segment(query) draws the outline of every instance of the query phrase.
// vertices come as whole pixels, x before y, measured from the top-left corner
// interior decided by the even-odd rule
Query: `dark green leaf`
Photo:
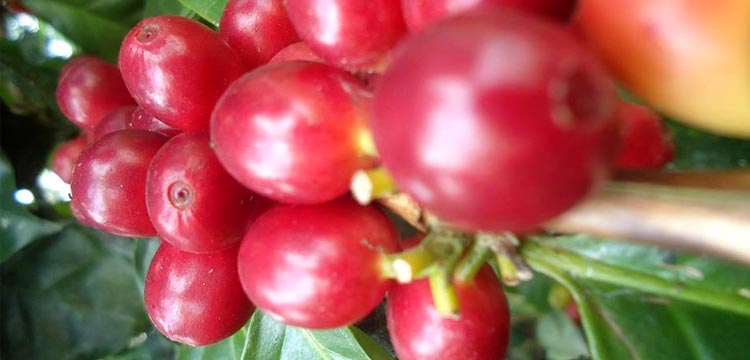
[[[673,134],[676,148],[676,156],[670,167],[677,169],[711,169],[734,168],[740,167],[745,168],[750,167],[750,141],[724,137],[707,133],[700,130],[673,122],[668,122],[669,126]]]
[[[160,243],[156,237],[151,239],[139,239],[135,245],[134,256],[134,263],[135,271],[138,277],[141,293],[143,293],[143,287],[148,268],[155,253],[158,248]]]
[[[179,0],[148,0],[146,3],[143,17],[148,17],[167,14],[173,15],[177,15],[185,17],[192,17],[193,12],[182,4]]]
[[[125,349],[145,331],[150,327],[139,291],[132,261],[133,240],[108,236],[72,224],[56,235],[39,240],[28,246],[0,266],[0,289],[3,299],[0,311],[3,320],[0,335],[2,346],[0,359],[84,359],[99,358]]]
[[[210,23],[217,27],[218,27],[222,13],[227,4],[228,0],[178,0],[184,5]]]
[[[224,359],[255,359],[246,355],[250,345],[249,342],[250,337],[248,333],[250,325],[250,322],[231,337],[220,342],[212,345],[200,347],[192,347],[185,345],[178,346],[178,351],[177,360],[201,360]]]
[[[598,240],[587,236],[545,238],[527,240],[521,252],[532,267],[554,278],[570,290],[578,304],[592,356],[596,359],[743,359],[750,351],[746,336],[750,331],[750,269],[705,257],[675,253],[649,247]]]
[[[83,48],[85,52],[97,55],[113,63],[116,61],[121,42],[129,30],[137,21],[143,13],[143,0],[122,1],[112,0],[87,1],[83,0],[24,0],[23,2],[31,11],[35,15],[45,20],[77,44]]]
[[[143,333],[131,343],[131,347],[119,353],[107,357],[102,360],[155,360],[174,359],[177,345],[169,340],[154,328],[146,333]]]
[[[26,208],[15,202],[14,195],[16,189],[13,172],[4,154],[0,153],[0,264],[15,253],[27,245],[38,239],[56,232],[60,230],[60,225],[52,222],[41,219],[31,214]]]

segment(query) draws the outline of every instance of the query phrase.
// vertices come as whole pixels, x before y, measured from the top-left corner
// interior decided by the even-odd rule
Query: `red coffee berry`
[[[522,11],[528,14],[560,21],[567,21],[575,7],[576,0],[457,0],[401,0],[404,18],[407,25],[411,31],[417,31],[434,22],[463,13],[484,9],[499,8],[510,9],[514,11]]]
[[[79,157],[73,173],[71,188],[72,196],[71,206],[74,214],[81,223],[121,236],[140,237],[156,236],[156,232],[149,219],[146,206],[145,184],[148,166],[159,148],[166,142],[167,138],[157,133],[139,130],[122,130],[106,135],[88,147]]]
[[[277,53],[286,46],[298,41],[300,41],[288,17],[282,0],[229,0],[223,12],[219,27],[219,33],[239,54],[247,68],[251,69],[266,63]]]
[[[133,105],[123,106],[115,108],[104,116],[96,127],[92,132],[91,141],[95,141],[107,134],[121,130],[129,129],[132,116],[137,107],[138,106]]]
[[[379,0],[361,1],[339,0],[288,0],[286,3],[288,14],[299,36],[319,55],[330,63],[351,70],[370,70],[384,67],[390,50],[405,33],[405,26],[402,18],[399,0]]]
[[[510,322],[508,305],[500,282],[489,267],[485,265],[471,282],[454,284],[460,305],[460,314],[456,317],[443,317],[437,311],[434,305],[428,279],[422,279],[406,284],[393,286],[389,292],[386,308],[388,329],[394,349],[399,359],[404,360],[502,359],[505,355],[509,339]]]
[[[658,114],[646,107],[631,103],[621,102],[618,110],[621,132],[621,137],[615,162],[616,167],[622,169],[636,169],[659,168],[667,164],[674,158],[675,150],[670,131],[664,124]]]
[[[130,121],[129,128],[136,130],[146,130],[159,133],[170,138],[182,133],[180,130],[164,123],[144,109],[139,106],[133,113]]]
[[[162,242],[155,254],[146,275],[144,294],[147,313],[157,329],[167,337],[175,341],[192,346],[202,346],[217,342],[230,336],[241,328],[248,320],[255,308],[242,291],[237,272],[237,246],[219,252],[208,254],[195,254],[181,251],[167,243]]]
[[[69,183],[71,182],[72,173],[79,156],[88,145],[88,139],[85,133],[79,136],[63,143],[54,151],[50,164],[52,171],[60,177],[64,182]]]
[[[280,50],[268,63],[272,64],[280,62],[298,60],[325,63],[319,56],[314,53],[306,43],[302,42],[296,42]]]
[[[382,161],[400,189],[409,194],[440,219],[464,229],[494,231],[526,231],[572,207],[606,176],[617,136],[614,112],[616,102],[613,85],[596,59],[563,27],[517,13],[498,11],[454,17],[414,34],[402,47],[378,83],[373,104],[372,132]]]
[[[142,20],[127,35],[120,50],[119,61],[125,83],[138,104],[162,121],[183,131],[206,130],[208,126],[211,112],[217,100],[230,83],[242,75],[244,71],[244,67],[239,57],[217,33],[196,21],[171,15],[163,15]]]
[[[381,273],[383,254],[398,251],[398,235],[387,217],[377,209],[371,206],[363,207],[347,198],[328,203],[315,205],[281,205],[273,208],[257,219],[250,227],[242,243],[239,255],[239,273],[244,290],[256,306],[277,320],[290,325],[316,329],[334,328],[351,324],[365,317],[382,299],[391,283]]]
[[[184,133],[169,140],[154,157],[149,168],[146,186],[147,204],[150,218],[161,239],[184,251],[196,253],[206,253],[221,250],[238,243],[244,234],[248,223],[261,214],[268,206],[268,201],[255,194],[241,185],[229,175],[219,162],[209,144],[209,135],[205,133]]]
[[[255,70],[234,83],[221,98],[212,116],[211,134],[217,156],[230,174],[247,187],[274,200],[291,203],[319,203],[334,199],[347,193],[352,174],[371,160],[358,150],[358,141],[366,124],[370,95],[360,80],[341,70],[319,63],[293,61],[264,66]]]
[[[114,66],[97,57],[85,55],[75,58],[66,64],[61,71],[56,91],[56,97],[58,105],[65,116],[82,129],[93,130],[97,125],[103,116],[112,110],[120,106],[135,105],[135,102],[129,93],[124,83],[119,70]]]

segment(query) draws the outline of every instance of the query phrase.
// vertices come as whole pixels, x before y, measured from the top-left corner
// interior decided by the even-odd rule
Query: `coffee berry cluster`
[[[72,59],[61,71],[56,96],[61,110],[83,132],[57,149],[51,166],[71,186],[71,210],[81,223],[117,235],[136,238],[157,237],[161,241],[145,279],[145,305],[153,324],[170,339],[197,347],[225,339],[244,325],[256,308],[280,322],[310,329],[330,329],[357,323],[387,297],[387,325],[396,352],[400,359],[499,359],[505,355],[509,333],[509,311],[501,283],[486,261],[491,247],[474,235],[526,233],[569,209],[603,182],[613,168],[658,167],[672,159],[673,147],[659,117],[646,108],[618,100],[611,77],[568,22],[574,1],[230,0],[217,31],[191,19],[174,16],[148,17],[133,27],[122,43],[117,66],[85,54]],[[400,195],[424,211],[430,231],[406,242],[376,200]]]

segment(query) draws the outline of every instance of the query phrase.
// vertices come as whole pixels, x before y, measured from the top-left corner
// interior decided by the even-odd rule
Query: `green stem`
[[[451,272],[441,266],[433,270],[429,277],[429,282],[434,304],[437,311],[442,317],[456,316],[459,312],[459,303],[455,288],[451,280]]]
[[[527,240],[521,248],[521,254],[528,264],[537,270],[547,274],[556,273],[565,273],[571,276],[578,277],[634,289],[652,294],[665,296],[676,299],[743,315],[750,315],[750,302],[739,295],[734,295],[713,292],[686,284],[678,284],[667,280],[630,270],[599,262],[589,260],[572,252],[560,249],[553,249],[539,244],[531,240]]]
[[[472,246],[467,255],[462,258],[456,266],[455,275],[455,280],[462,283],[471,281],[484,264],[491,254],[491,249],[479,241],[475,241]]]
[[[433,253],[426,248],[424,241],[416,246],[402,252],[388,255],[386,257],[387,264],[391,270],[388,274],[392,274],[392,277],[396,279],[399,283],[407,283],[411,281],[415,278],[419,278],[427,276],[427,270],[435,264],[436,259]]]

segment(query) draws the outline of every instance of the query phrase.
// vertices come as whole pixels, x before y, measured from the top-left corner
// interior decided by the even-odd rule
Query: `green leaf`
[[[589,356],[588,349],[581,332],[577,326],[561,311],[552,311],[540,318],[537,325],[537,337],[546,351],[546,358],[552,360],[564,360]]]
[[[128,348],[134,339],[150,327],[139,291],[132,261],[133,240],[115,237],[92,231],[73,224],[55,235],[39,240],[28,246],[0,266],[0,292],[3,296],[0,312],[2,319],[0,359],[80,359],[99,358]]]
[[[676,149],[676,157],[669,167],[677,169],[708,169],[745,168],[750,167],[750,141],[725,137],[707,133],[700,130],[673,122],[667,122],[673,135]]]
[[[723,359],[742,359],[750,350],[746,335],[750,332],[750,269],[740,266],[705,257],[677,253],[639,245],[625,244],[580,235],[529,239],[522,248],[522,255],[532,267],[558,281],[570,290],[578,304],[591,353],[595,359]]]
[[[54,233],[60,230],[61,226],[57,224],[37,217],[30,213],[26,208],[15,202],[14,198],[14,194],[16,190],[13,171],[4,154],[0,153],[0,263],[4,262],[15,253],[34,241]]]
[[[218,27],[221,16],[228,0],[179,0],[182,4],[216,27]]]
[[[58,30],[83,48],[85,52],[95,54],[113,63],[117,60],[120,45],[124,37],[132,26],[137,22],[143,12],[144,0],[99,0],[95,1],[77,0],[23,0],[23,4],[27,6],[33,14],[47,21]]]
[[[271,360],[281,359],[285,360],[340,359],[388,359],[392,358],[387,352],[376,344],[363,333],[351,327],[340,328],[335,330],[315,331],[288,326],[281,324],[257,310],[250,322],[250,334],[249,341],[252,345],[248,351],[246,359]],[[362,338],[367,341],[361,342]]]
[[[179,0],[150,0],[146,2],[143,18],[166,14],[175,15],[186,17],[192,17],[193,12],[182,4]]]
[[[228,339],[211,346],[194,348],[183,346],[179,349],[178,360],[223,359],[272,360],[312,360],[316,359],[337,360],[370,360],[393,359],[390,354],[365,333],[354,327],[347,327],[331,330],[320,331],[303,329],[284,325],[275,321],[260,311],[256,311],[247,325],[236,334]]]
[[[153,360],[174,359],[176,351],[177,345],[169,340],[155,329],[151,329],[148,333],[143,333],[131,343],[131,347],[121,352],[103,358],[103,360]]]

